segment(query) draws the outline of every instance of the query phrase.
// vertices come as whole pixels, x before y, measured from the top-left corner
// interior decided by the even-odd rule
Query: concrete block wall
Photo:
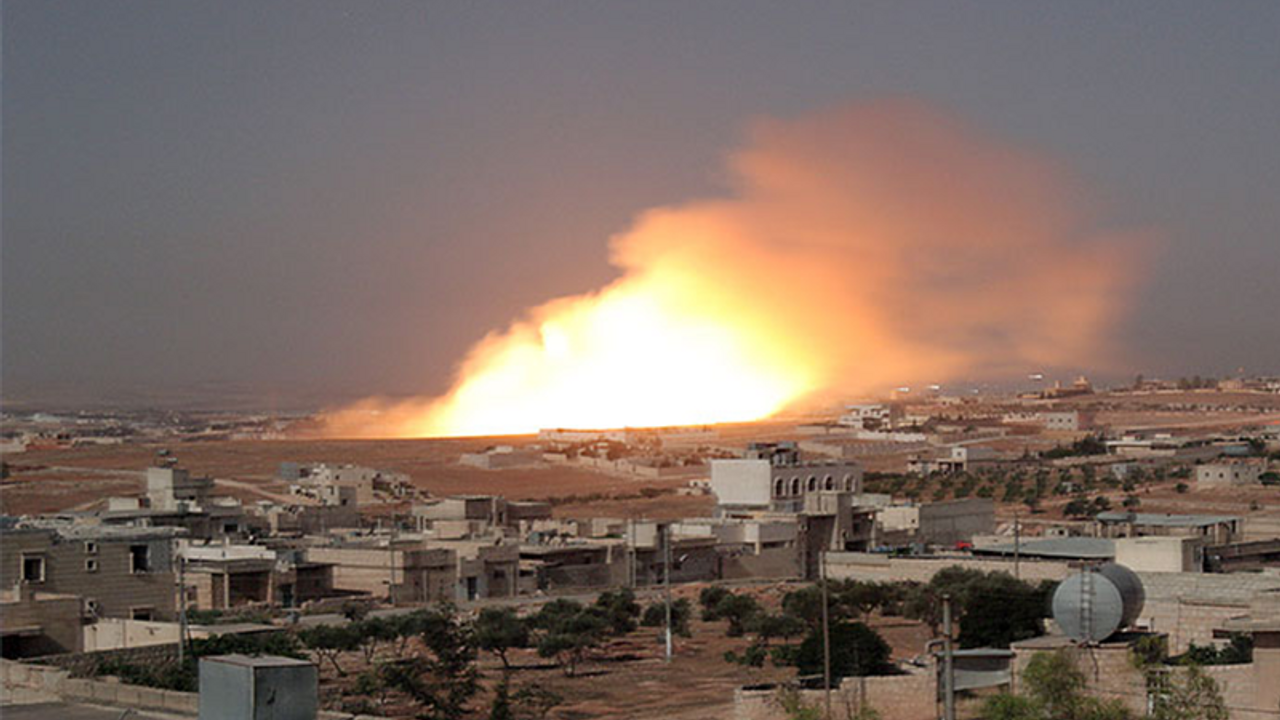
[[[860,707],[865,706],[874,709],[882,720],[934,720],[938,714],[936,677],[932,671],[905,675],[861,678],[846,678],[838,688],[834,690],[832,699],[833,713],[838,717],[852,714]],[[734,699],[734,720],[784,720],[787,716],[777,701],[778,686],[737,688]],[[800,694],[803,702],[814,707],[823,707],[824,693],[820,690],[801,690]]]
[[[1147,599],[1139,618],[1146,623],[1149,630],[1168,634],[1170,653],[1177,654],[1184,652],[1191,644],[1206,645],[1213,642],[1213,631],[1230,618],[1250,614],[1259,604],[1258,599],[1273,594],[1280,589],[1280,576],[1255,574],[1161,573],[1139,572]]]

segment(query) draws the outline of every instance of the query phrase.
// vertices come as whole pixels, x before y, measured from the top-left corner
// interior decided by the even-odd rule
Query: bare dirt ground
[[[97,473],[83,473],[53,470],[39,470],[31,472],[15,473],[0,484],[0,513],[12,515],[47,513],[76,509],[108,496],[132,496],[143,491],[144,482],[141,478]]]
[[[512,650],[509,655],[515,668],[509,676],[512,689],[535,682],[560,694],[566,702],[550,714],[558,720],[639,718],[673,720],[732,717],[734,691],[738,686],[794,679],[795,668],[777,668],[768,663],[762,668],[750,668],[724,661],[725,651],[741,652],[751,640],[725,637],[726,622],[691,622],[692,638],[676,638],[674,658],[670,664],[663,662],[659,628],[641,628],[598,649],[575,677],[567,677],[562,670],[530,650]],[[870,622],[892,647],[894,659],[909,659],[921,653],[930,633],[923,624],[906,619],[873,617]],[[502,677],[502,665],[493,655],[482,652],[480,662],[485,690],[472,705],[483,709],[491,700],[491,689]],[[734,589],[755,595],[767,608],[776,611],[783,593],[800,585],[787,583],[762,583]],[[361,669],[353,655],[347,678],[338,678],[331,668],[322,664],[322,694],[327,692],[336,705],[342,687],[349,687],[354,673]],[[703,586],[691,585],[674,588],[675,598],[687,598],[697,607],[697,595]],[[410,708],[400,707],[394,717],[412,717]]]
[[[530,442],[532,437],[516,438],[373,441],[236,441],[124,445],[31,451],[6,457],[12,476],[0,484],[0,505],[8,515],[67,510],[111,495],[136,495],[144,490],[139,473],[155,462],[159,449],[169,449],[185,469],[218,479],[214,494],[254,500],[279,496],[288,490],[274,477],[281,461],[349,463],[408,474],[416,487],[436,496],[467,493],[503,495],[511,499],[570,498],[570,502],[556,508],[558,516],[582,516],[589,505],[592,514],[659,518],[707,514],[710,505],[705,497],[674,496],[674,490],[687,484],[686,478],[657,480],[623,477],[573,467],[547,466],[492,471],[458,465],[457,460],[462,453],[478,451],[497,443]],[[645,487],[665,492],[654,499],[640,498],[638,494]]]

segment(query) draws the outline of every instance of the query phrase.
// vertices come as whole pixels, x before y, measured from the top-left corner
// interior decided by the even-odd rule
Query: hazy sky
[[[605,242],[647,208],[726,193],[724,160],[755,116],[788,117],[844,102],[903,95],[942,107],[1000,138],[1058,157],[1103,204],[1101,213],[1119,225],[1155,227],[1162,235],[1124,339],[1136,370],[1156,375],[1280,370],[1280,2],[1229,2],[660,2],[172,2],[3,0],[2,172],[3,397],[101,400],[243,390],[285,403],[342,400],[369,393],[436,393],[447,388],[453,366],[473,342],[548,298],[591,290],[612,279]]]

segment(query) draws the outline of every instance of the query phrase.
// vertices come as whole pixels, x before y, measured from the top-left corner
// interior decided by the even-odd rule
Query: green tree
[[[508,655],[509,649],[528,647],[530,639],[529,627],[518,615],[513,608],[495,608],[491,607],[482,609],[474,624],[476,642],[479,649],[494,653],[501,661],[505,670],[511,667]]]
[[[841,608],[841,615],[862,618],[870,614],[874,609],[883,605],[889,597],[889,593],[885,590],[885,586],[879,583],[869,581],[849,580],[834,586],[834,596],[837,607]]]
[[[1043,720],[1042,709],[1036,702],[1029,698],[1007,693],[1002,693],[988,698],[984,704],[980,716],[984,720]]]
[[[512,697],[518,716],[524,720],[542,720],[547,717],[551,710],[564,702],[563,697],[551,690],[537,683],[531,683],[521,687]]]
[[[1075,498],[1068,502],[1063,509],[1064,516],[1069,517],[1087,517],[1091,515],[1091,506],[1089,502],[1080,498]]]
[[[544,606],[535,618],[535,625],[544,631],[536,643],[539,656],[555,659],[567,676],[573,676],[578,666],[585,658],[590,650],[601,643],[610,630],[610,623],[597,608],[583,608],[580,604],[565,600],[557,600]]]
[[[389,619],[366,617],[365,619],[352,623],[351,630],[356,636],[366,664],[371,664],[380,644],[389,644],[399,638],[399,628],[396,623]]]
[[[353,651],[359,648],[361,639],[352,625],[339,626],[324,624],[303,629],[297,633],[299,640],[321,660],[327,660],[339,676],[345,676],[346,672],[339,663],[339,658],[343,653]]]
[[[958,640],[961,647],[1009,647],[1013,642],[1043,635],[1043,618],[1047,615],[1053,584],[1037,587],[1018,580],[1004,572],[994,572],[974,582],[964,594],[959,607],[960,632]],[[992,608],[1000,608],[1000,612],[992,612]]]
[[[783,596],[781,607],[784,614],[798,619],[811,627],[819,627],[822,621],[822,597],[821,588],[817,585],[808,585],[793,591],[788,592]]]
[[[751,629],[763,644],[767,646],[774,639],[788,640],[803,635],[809,628],[803,621],[796,617],[785,613],[773,614],[762,612],[754,618],[751,624]]]
[[[891,649],[879,634],[861,622],[840,621],[830,625],[831,677],[833,682],[845,677],[886,674],[892,670],[889,660]],[[822,631],[818,629],[810,632],[801,644],[796,659],[799,676],[823,675],[824,666],[823,650],[824,644]]]
[[[1006,693],[990,697],[984,704],[981,716],[984,720],[1133,720],[1133,714],[1118,700],[1102,701],[1086,695],[1086,677],[1079,669],[1071,656],[1064,652],[1036,653],[1021,675],[1025,696],[1015,696]]]
[[[419,716],[427,720],[456,720],[466,717],[469,712],[468,703],[479,689],[478,674],[475,664],[477,649],[474,632],[471,627],[460,620],[454,608],[447,605],[424,614],[421,638],[427,653],[384,665],[384,679],[387,684],[409,695],[422,709]]]
[[[712,585],[705,588],[699,593],[699,603],[703,610],[702,619],[705,621],[715,621],[720,619],[716,614],[716,609],[721,599],[731,593],[724,587]]]
[[[612,633],[616,635],[624,635],[636,629],[638,618],[641,612],[641,606],[636,602],[634,591],[629,588],[623,588],[618,590],[607,591],[599,595],[595,604],[602,612],[604,617],[609,624]]]
[[[687,598],[680,598],[673,601],[671,611],[673,633],[683,637],[691,637],[690,621],[692,617],[692,605]],[[646,607],[642,615],[640,625],[647,627],[664,627],[666,620],[665,602],[655,602]]]
[[[1173,673],[1149,673],[1149,688],[1154,687],[1154,699],[1151,717],[1155,720],[1228,720],[1229,714],[1217,682],[1198,666],[1193,665],[1186,667],[1186,672],[1179,678]]]
[[[515,720],[515,716],[513,712],[508,682],[504,676],[495,688],[494,698],[491,704],[488,720]]]

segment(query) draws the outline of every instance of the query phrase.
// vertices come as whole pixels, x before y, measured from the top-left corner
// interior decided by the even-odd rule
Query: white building
[[[711,489],[721,507],[766,509],[787,512],[803,511],[806,496],[823,492],[860,492],[863,468],[858,464],[850,461],[801,462],[798,451],[793,445],[785,443],[776,445],[766,444],[753,445],[744,459],[717,459],[711,461]]]
[[[891,428],[901,416],[900,408],[892,405],[880,403],[870,403],[868,404],[856,404],[846,406],[846,412],[838,418],[837,424],[841,426],[872,430]]]
[[[921,455],[910,458],[908,462],[908,473],[927,475],[937,472],[945,473],[964,472],[983,464],[993,462],[998,458],[996,452],[989,448],[961,445],[949,447],[942,455]]]

